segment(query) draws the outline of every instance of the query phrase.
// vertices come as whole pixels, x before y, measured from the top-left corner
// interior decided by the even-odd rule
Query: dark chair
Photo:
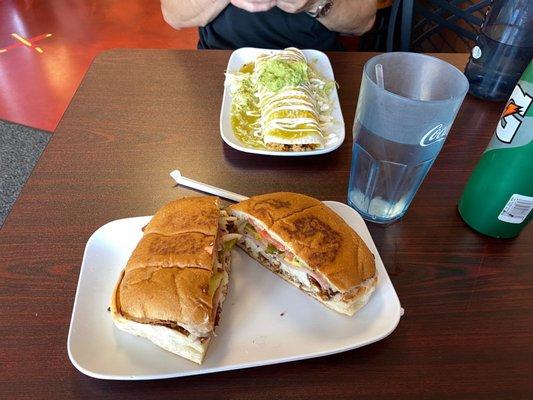
[[[375,22],[373,28],[362,36],[360,37],[359,46],[359,51],[384,52],[386,49],[387,34],[391,8],[393,1],[391,0],[378,0],[377,5],[378,9],[377,10]]]
[[[490,4],[492,0],[395,0],[392,7],[387,35],[387,51],[397,50],[402,51],[433,52],[470,52]]]

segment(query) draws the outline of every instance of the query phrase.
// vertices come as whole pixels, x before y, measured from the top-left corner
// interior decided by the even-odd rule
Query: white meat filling
[[[280,258],[275,254],[266,253],[264,244],[245,234],[240,241],[246,245],[256,258],[259,254],[281,270],[281,272],[300,285],[302,290],[316,294],[320,293],[320,288],[310,282],[308,274],[304,271],[291,265],[284,260]],[[356,292],[361,289],[363,289],[368,297],[374,290],[375,276],[364,281],[358,286],[352,289],[348,292],[344,293],[346,295],[353,291]],[[343,293],[337,292],[327,300],[322,300],[328,303],[333,302],[352,303],[352,301],[347,301],[343,298]]]
[[[293,280],[299,283],[306,291],[319,292],[319,289],[312,285],[306,272],[293,267],[281,260],[274,254],[265,253],[265,247],[246,234],[243,238],[245,244],[253,253],[256,258],[260,254],[268,260],[274,265],[278,266],[281,270]]]

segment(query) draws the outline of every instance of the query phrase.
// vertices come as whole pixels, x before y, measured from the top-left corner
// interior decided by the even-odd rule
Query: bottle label
[[[503,148],[519,147],[529,144],[533,139],[533,83],[521,80],[516,86],[511,95],[509,100],[504,109],[496,128],[496,130],[485,152],[496,149]],[[533,70],[533,62],[531,68]]]
[[[519,224],[523,222],[527,217],[533,208],[533,197],[517,194],[513,194],[499,215],[498,220],[509,223],[515,224]]]
[[[473,47],[472,52],[472,57],[475,59],[479,59],[481,57],[482,53],[482,52],[479,46],[477,46],[477,45]]]
[[[517,132],[520,128],[527,112],[533,101],[533,97],[524,91],[519,82],[514,89],[498,123],[496,130],[496,135],[500,141],[508,144],[512,142]]]

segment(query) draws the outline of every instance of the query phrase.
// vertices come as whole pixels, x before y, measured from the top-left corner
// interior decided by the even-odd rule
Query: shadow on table
[[[274,156],[246,153],[236,150],[225,144],[223,150],[224,156],[227,162],[234,167],[250,170],[298,170],[307,172],[328,170],[337,171],[345,165],[349,168],[350,155],[345,152],[342,147],[330,153],[318,155],[300,156]]]

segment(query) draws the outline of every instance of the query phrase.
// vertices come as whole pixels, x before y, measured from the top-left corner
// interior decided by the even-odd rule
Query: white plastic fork
[[[179,170],[175,170],[170,173],[171,177],[175,180],[178,185],[187,187],[206,193],[212,194],[232,201],[239,202],[248,199],[248,197],[229,191],[210,185],[200,182],[191,179],[183,176],[182,175]]]

